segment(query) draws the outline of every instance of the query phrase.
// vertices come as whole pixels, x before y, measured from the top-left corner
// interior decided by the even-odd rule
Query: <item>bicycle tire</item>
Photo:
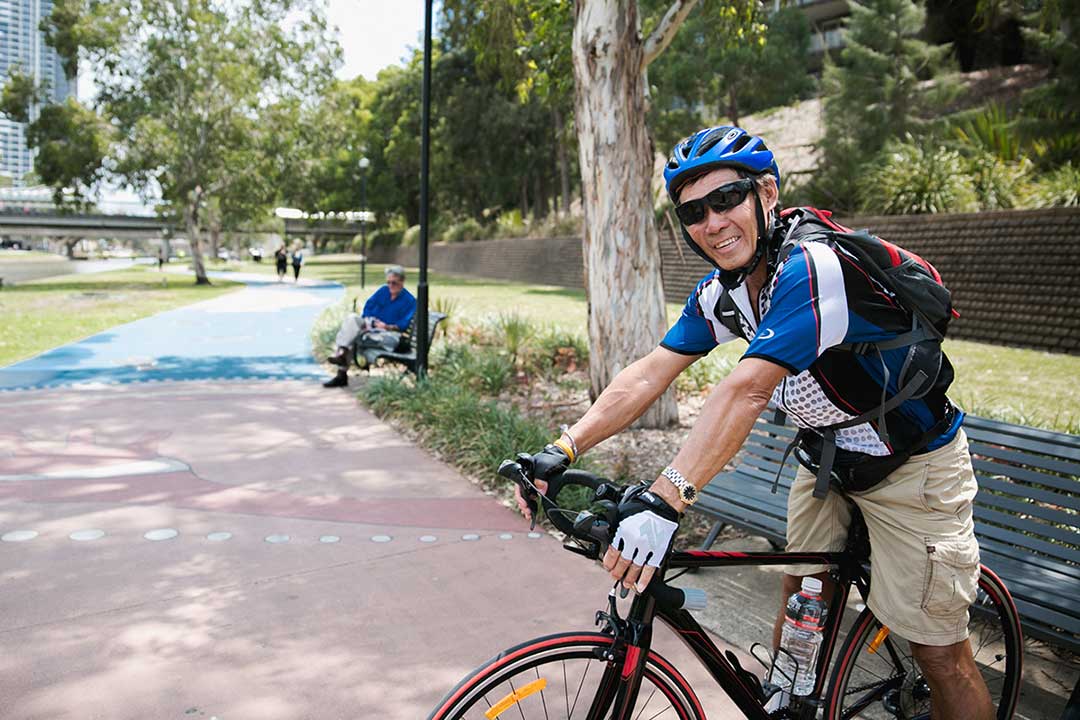
[[[438,704],[427,720],[470,720],[475,717],[489,720],[500,717],[529,720],[533,717],[568,719],[587,716],[591,704],[589,697],[598,691],[587,680],[599,679],[607,663],[597,658],[597,650],[612,646],[612,637],[599,633],[585,632],[550,635],[525,642],[501,653],[485,663],[455,686]],[[689,684],[670,662],[655,652],[649,651],[634,716],[645,718],[679,718],[683,720],[704,720],[705,715],[698,699]],[[540,682],[548,683],[543,689],[536,689]]]
[[[842,648],[830,682],[825,715],[829,720],[882,719],[929,720],[929,690],[912,658],[908,643],[890,633],[875,653],[867,647],[878,634],[882,624],[866,608],[858,617]],[[1013,715],[1021,686],[1023,642],[1018,613],[1006,588],[993,572],[982,566],[978,596],[970,611],[969,629],[973,652],[996,707],[998,720],[1009,720]]]

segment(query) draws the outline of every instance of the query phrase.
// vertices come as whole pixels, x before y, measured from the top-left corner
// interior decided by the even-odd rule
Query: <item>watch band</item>
[[[680,495],[680,499],[688,505],[691,505],[697,501],[699,494],[696,487],[691,483],[677,470],[670,466],[666,466],[662,472],[662,476],[669,480],[678,490]]]

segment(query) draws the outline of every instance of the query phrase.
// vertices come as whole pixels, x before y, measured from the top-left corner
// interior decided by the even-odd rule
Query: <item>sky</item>
[[[421,48],[424,19],[424,0],[329,0],[328,20],[340,29],[339,41],[344,52],[344,64],[337,74],[340,79],[350,79],[362,74],[367,80],[374,80],[378,71],[389,65],[400,65],[408,47]]]
[[[343,64],[336,74],[341,79],[350,79],[362,74],[367,80],[374,80],[379,70],[391,65],[401,65],[410,48],[423,47],[424,0],[329,0],[327,13],[330,24],[339,27],[338,39],[343,51]],[[123,207],[110,207],[108,211],[121,211],[137,213],[138,197],[129,191],[110,187],[103,192],[104,205],[120,203]],[[78,96],[85,100],[94,93],[92,76],[81,72],[78,84]]]

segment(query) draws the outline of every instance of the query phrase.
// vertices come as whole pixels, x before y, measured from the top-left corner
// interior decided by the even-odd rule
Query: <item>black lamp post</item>
[[[428,249],[429,173],[431,57],[432,0],[425,0],[424,51],[423,57],[421,137],[420,233],[419,261],[420,267],[417,300],[417,353],[416,376],[421,380],[426,377],[428,353],[428,285],[427,281]]]
[[[370,164],[370,160],[366,157],[360,157],[358,164],[360,169],[361,179],[361,213],[360,217],[362,246],[361,271],[361,288],[365,288],[366,276],[366,219],[367,215],[366,204],[366,171]]]

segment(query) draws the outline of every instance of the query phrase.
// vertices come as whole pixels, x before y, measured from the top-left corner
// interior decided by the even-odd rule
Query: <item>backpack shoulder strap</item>
[[[736,337],[744,337],[743,331],[738,320],[738,310],[735,303],[728,290],[724,287],[714,308],[715,316],[724,327]]]

